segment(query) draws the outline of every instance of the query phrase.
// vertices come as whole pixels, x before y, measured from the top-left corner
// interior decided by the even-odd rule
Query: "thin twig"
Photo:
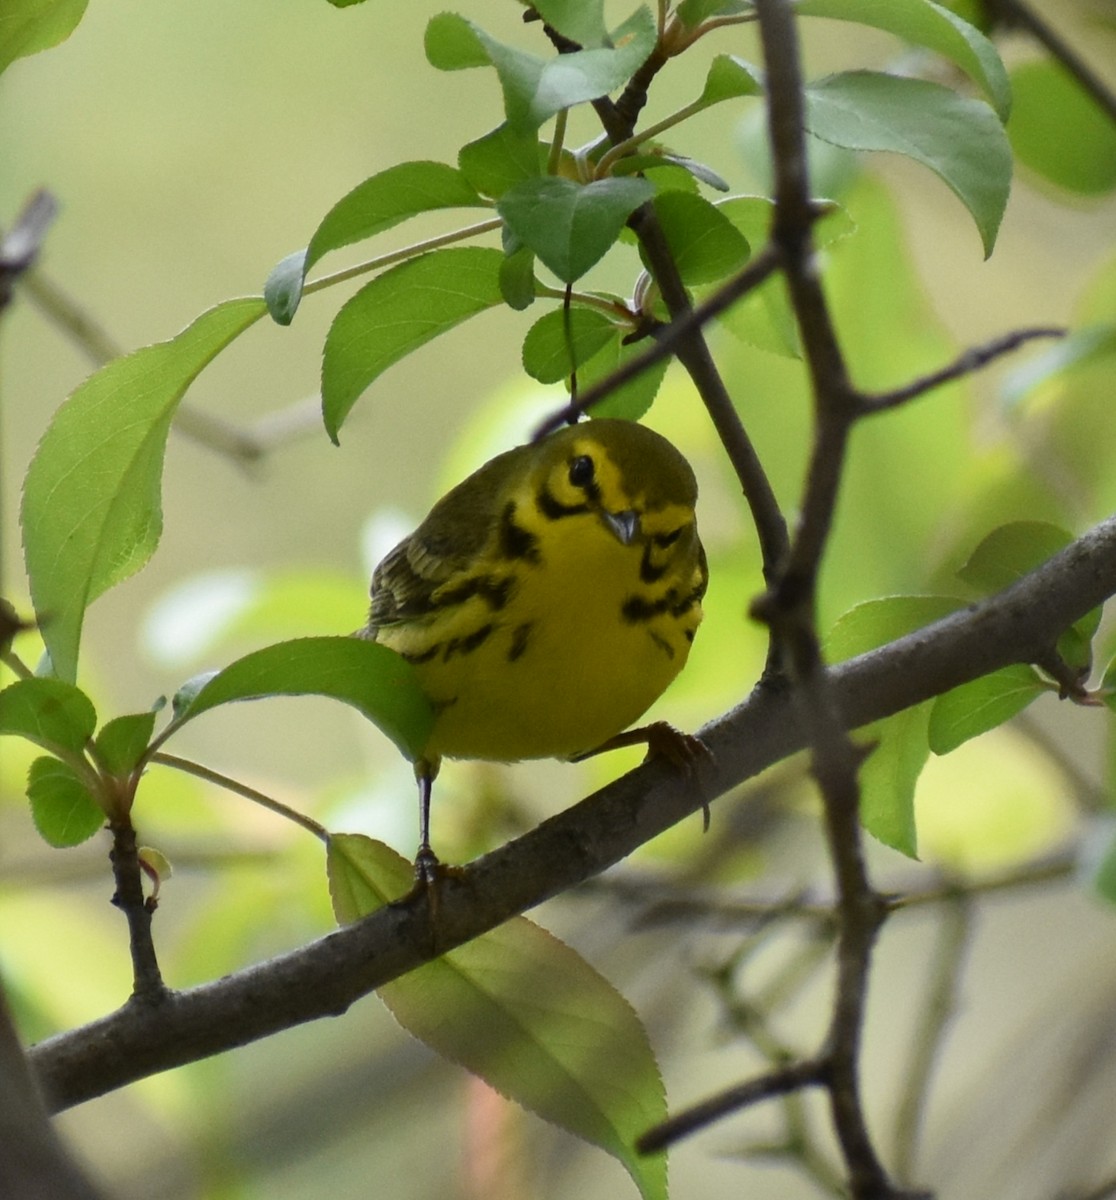
[[[886,392],[862,396],[860,400],[860,412],[865,415],[883,412],[900,406],[944,384],[979,370],[997,358],[1012,352],[1027,342],[1039,339],[1055,339],[1065,337],[1068,331],[1059,327],[1038,327],[1014,331],[1000,336],[985,344],[962,352],[954,362],[939,370],[919,378],[899,388]]]
[[[825,1082],[826,1064],[821,1060],[802,1060],[779,1068],[727,1089],[679,1113],[642,1134],[636,1141],[636,1150],[642,1154],[656,1153],[737,1111],[768,1099],[815,1086],[821,1086]]]
[[[1075,78],[1078,83],[1106,113],[1111,120],[1116,122],[1116,94],[1070,45],[1023,0],[987,0],[988,7],[1005,23],[1023,28],[1036,40]]]
[[[688,313],[652,331],[653,343],[639,355],[630,359],[609,375],[592,386],[581,391],[576,402],[556,411],[540,424],[533,435],[535,439],[541,438],[575,418],[657,363],[673,355],[680,340],[687,338],[742,297],[759,286],[778,269],[779,258],[773,247],[765,246],[744,268]]]
[[[903,1083],[894,1119],[895,1169],[897,1178],[906,1183],[911,1182],[933,1071],[939,1059],[947,1030],[957,1008],[960,976],[972,929],[971,897],[960,889],[948,903],[942,916],[928,987],[922,1001],[922,1014],[911,1042],[910,1059],[902,1077]]]

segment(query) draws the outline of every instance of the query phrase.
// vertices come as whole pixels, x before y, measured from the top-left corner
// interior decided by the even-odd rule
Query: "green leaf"
[[[57,411],[31,463],[24,487],[22,514],[26,563],[35,607],[56,674],[71,681],[75,678],[85,608],[101,594],[142,567],[154,551],[162,530],[161,489],[163,460],[169,428],[184,392],[202,369],[223,349],[267,311],[262,298],[228,300],[200,316],[178,336],[113,361],[86,380]]]
[[[457,14],[444,13],[433,18],[427,27],[425,43],[428,60],[438,69],[454,70],[492,64],[500,80],[508,122],[518,130],[534,130],[562,109],[594,100],[621,87],[653,51],[657,38],[656,20],[645,6],[640,8],[612,34],[613,47],[592,48],[546,59],[506,46]]]
[[[930,703],[914,706],[859,731],[858,742],[875,746],[859,771],[861,822],[865,830],[882,843],[911,858],[917,858],[918,850],[914,800],[917,782],[929,757],[928,732]]]
[[[571,307],[568,314],[561,308],[552,310],[536,321],[527,334],[524,342],[522,355],[524,370],[541,383],[550,384],[566,379],[603,348],[617,333],[618,326],[597,308]]]
[[[1073,539],[1072,534],[1061,527],[1043,521],[1016,521],[997,527],[983,539],[957,573],[960,578],[984,594],[993,594],[1011,585],[1069,545]]]
[[[352,637],[310,637],[279,643],[248,654],[207,679],[185,702],[179,702],[179,723],[184,723],[219,705],[241,700],[312,694],[333,698],[354,707],[387,735],[411,762],[420,757],[433,722],[433,712],[412,667],[398,654],[379,644]]]
[[[1103,828],[1107,843],[1106,847],[1100,855],[1092,876],[1092,886],[1099,896],[1111,904],[1116,905],[1116,828],[1110,818],[1102,824],[1098,821],[1093,824]]]
[[[800,354],[797,325],[782,273],[776,274],[720,315],[719,321],[744,343],[783,357],[798,358]],[[772,201],[765,197],[741,196],[727,199],[718,203],[717,208],[745,238],[750,245],[762,245],[769,236],[774,209]]]
[[[598,262],[615,242],[631,213],[654,194],[654,187],[645,180],[630,178],[609,178],[582,185],[567,179],[548,176],[523,182],[508,190],[498,201],[498,210],[510,229],[563,282],[572,283]]]
[[[720,209],[698,195],[677,191],[659,193],[653,200],[654,208],[684,284],[692,286],[722,279],[742,266],[748,260],[750,249],[747,240]]]
[[[877,743],[860,771],[861,823],[878,840],[913,858],[918,852],[913,800],[916,784],[929,755],[930,700],[860,729],[860,741]],[[835,663],[862,654],[921,628],[964,606],[964,600],[945,596],[897,596],[870,600],[849,610],[835,624],[825,644],[827,658]]]
[[[501,295],[505,303],[515,311],[523,311],[531,305],[536,298],[537,281],[534,272],[535,258],[529,247],[522,246],[504,257],[499,276],[499,286]]]
[[[1049,59],[1021,64],[1010,73],[1016,103],[1007,129],[1012,146],[1020,161],[1033,171],[1062,188],[1082,195],[1102,195],[1116,188],[1116,128],[1112,120],[1060,65]]]
[[[428,62],[438,70],[450,71],[488,66],[491,60],[478,28],[457,13],[443,12],[435,16],[428,22],[424,37],[424,48]]]
[[[534,131],[522,132],[506,122],[482,137],[461,147],[458,157],[459,168],[472,187],[486,196],[497,198],[515,184],[542,175],[546,165],[548,149],[538,138]]]
[[[980,233],[986,257],[991,253],[1005,208],[1011,180],[1011,150],[1004,131],[994,112],[983,102],[965,98],[936,83],[864,71],[832,75],[807,87],[807,129],[824,141],[858,151],[891,151],[917,160],[938,175],[968,208]]]
[[[706,108],[729,99],[747,96],[758,96],[764,93],[763,75],[755,66],[734,55],[723,54],[715,57],[709,68],[703,89],[697,103]]]
[[[932,702],[928,731],[929,747],[937,755],[947,754],[968,740],[992,729],[1011,719],[1050,688],[1032,667],[1018,663],[943,693]]]
[[[1011,109],[1012,89],[1006,71],[994,45],[982,33],[949,9],[931,0],[801,0],[796,6],[796,14],[846,20],[884,30],[912,44],[927,48],[950,60],[980,86],[1002,120],[1006,120]]]
[[[300,302],[304,280],[310,270],[326,253],[371,237],[419,213],[449,208],[486,206],[484,202],[461,171],[445,164],[429,161],[413,161],[396,165],[365,180],[339,201],[319,224],[303,256],[300,252],[285,258],[269,276],[264,292],[272,318],[282,326],[290,323]]]
[[[633,1149],[636,1136],[666,1117],[665,1094],[645,1030],[624,998],[576,953],[524,917],[518,918],[379,989],[379,993],[403,1027],[430,1047],[479,1076],[505,1096],[616,1157],[630,1173],[645,1200],[666,1200],[666,1157],[638,1156]],[[360,835],[338,835],[330,838],[328,861],[331,893],[339,922],[354,921],[413,886],[413,867],[391,850]]]
[[[99,759],[110,774],[120,777],[128,775],[137,765],[150,742],[156,715],[154,711],[124,715],[108,721],[96,735],[95,744]]]
[[[337,443],[339,429],[359,396],[387,368],[427,342],[479,312],[501,303],[500,276],[505,256],[496,248],[460,247],[427,253],[382,273],[356,293],[338,312],[325,341],[322,372],[323,417],[330,438]]]
[[[0,692],[0,734],[21,736],[55,753],[82,754],[96,726],[96,712],[90,699],[76,686],[60,680],[48,678],[32,678],[17,681]]]
[[[933,623],[964,607],[966,602],[961,598],[939,595],[907,595],[878,598],[856,605],[837,620],[825,641],[826,658],[831,662],[837,663],[870,651]]]
[[[105,814],[79,778],[67,764],[53,757],[39,757],[33,761],[29,770],[27,789],[33,820],[37,830],[47,843],[58,848],[74,847],[89,839],[105,825]]]
[[[663,359],[608,395],[605,399],[592,406],[591,413],[594,417],[613,417],[638,421],[651,407],[669,364],[668,359]],[[579,369],[578,378],[579,390],[584,391],[614,372],[644,350],[647,343],[624,344],[625,331],[618,327],[613,336],[604,347]]]
[[[68,38],[83,16],[89,0],[4,0],[3,12],[0,12],[0,73],[17,59],[53,47]]]
[[[683,0],[676,8],[677,15],[687,27],[694,28],[706,19],[717,16],[746,14],[753,11],[755,5],[749,0]]]
[[[604,0],[541,0],[531,5],[542,19],[565,37],[585,48],[601,46],[607,42],[607,31],[604,18]]]

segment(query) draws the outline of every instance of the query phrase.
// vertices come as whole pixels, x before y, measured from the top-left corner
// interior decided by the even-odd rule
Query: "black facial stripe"
[[[540,510],[548,519],[555,520],[589,511],[589,504],[564,505],[544,486],[537,495],[536,502]]]
[[[515,502],[508,502],[501,515],[499,534],[501,555],[508,560],[523,560],[537,564],[540,560],[537,536],[530,531],[517,524],[515,520]]]
[[[655,583],[663,577],[667,570],[669,561],[657,566],[653,561],[653,551],[654,547],[652,543],[647,543],[644,548],[640,566],[640,580],[645,583]]]

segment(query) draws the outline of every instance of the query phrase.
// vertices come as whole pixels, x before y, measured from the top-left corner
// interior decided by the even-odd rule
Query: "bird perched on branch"
[[[689,463],[667,439],[635,422],[602,418],[579,423],[493,458],[438,501],[421,525],[382,560],[372,578],[370,616],[362,636],[394,649],[413,665],[435,711],[434,725],[415,769],[420,795],[420,845],[415,867],[420,879],[431,877],[438,865],[429,842],[430,789],[443,757],[505,761],[552,757],[569,759],[644,740],[653,752],[685,764],[705,748],[663,723],[629,730],[684,666],[701,617],[708,570],[695,522],[696,481]]]

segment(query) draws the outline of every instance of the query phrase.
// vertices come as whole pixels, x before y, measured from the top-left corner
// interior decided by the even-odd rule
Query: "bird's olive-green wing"
[[[502,511],[519,475],[531,468],[534,448],[529,445],[508,451],[489,461],[439,500],[419,527],[386,556],[373,573],[369,625],[374,627],[422,618],[435,610],[434,592],[456,576],[467,574],[491,545]]]

